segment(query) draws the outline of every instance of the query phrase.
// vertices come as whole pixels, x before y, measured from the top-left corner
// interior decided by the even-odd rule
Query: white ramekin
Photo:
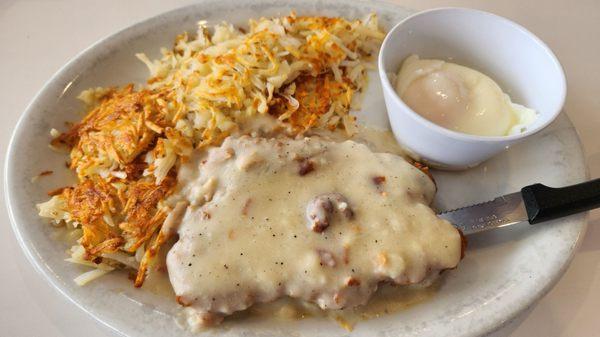
[[[461,169],[475,166],[509,146],[543,129],[557,117],[563,107],[566,94],[566,81],[562,67],[552,51],[537,37],[521,26],[505,18],[482,11],[460,8],[439,8],[418,13],[405,19],[390,30],[382,45],[379,57],[379,73],[383,88],[384,96],[391,127],[398,142],[418,159],[438,168]],[[449,130],[433,123],[416,113],[403,102],[394,90],[395,83],[391,82],[397,73],[403,60],[411,54],[416,54],[423,58],[436,58],[451,61],[480,71],[494,79],[513,101],[536,110],[538,114],[537,120],[522,133],[508,136],[492,137],[469,135]]]

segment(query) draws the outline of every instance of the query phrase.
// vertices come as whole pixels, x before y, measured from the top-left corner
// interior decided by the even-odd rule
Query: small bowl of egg
[[[378,63],[387,111],[393,133],[400,144],[416,159],[442,169],[463,169],[475,166],[515,143],[543,129],[557,117],[563,107],[566,94],[566,81],[562,67],[552,51],[537,37],[521,26],[505,18],[486,12],[462,8],[439,8],[418,13],[405,19],[390,30],[381,47]]]

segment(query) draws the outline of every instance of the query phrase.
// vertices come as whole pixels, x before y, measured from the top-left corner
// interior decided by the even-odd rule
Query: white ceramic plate
[[[300,14],[312,14],[360,17],[369,12],[377,12],[384,28],[388,29],[411,12],[403,8],[384,2],[347,0],[333,2],[284,0],[280,1],[261,0],[243,4],[233,0],[210,0],[155,17],[130,27],[99,42],[83,52],[53,76],[31,103],[18,123],[9,148],[5,171],[7,203],[17,239],[31,262],[44,277],[77,306],[120,334],[130,336],[193,335],[179,330],[173,320],[178,304],[148,292],[136,290],[123,274],[111,274],[85,287],[77,287],[71,280],[84,270],[63,261],[67,246],[55,238],[56,230],[38,218],[34,204],[47,199],[46,192],[72,181],[73,177],[64,167],[66,156],[48,150],[50,127],[62,127],[63,121],[79,119],[82,106],[75,98],[81,90],[91,87],[144,81],[147,73],[144,65],[135,59],[134,53],[143,51],[153,58],[159,55],[159,46],[170,46],[174,37],[183,30],[194,31],[196,20],[207,19],[212,23],[227,20],[235,24],[244,24],[248,18],[286,14],[293,8]],[[471,237],[467,255],[458,268],[448,274],[440,290],[432,299],[401,312],[360,323],[351,334],[327,320],[311,319],[285,323],[244,321],[236,325],[207,331],[201,335],[260,336],[292,335],[299,336],[478,336],[498,328],[539,299],[559,278],[567,266],[586,227],[585,215],[581,214],[537,226],[523,225]],[[517,190],[527,184],[537,182],[558,186],[583,181],[587,175],[578,136],[564,114],[549,128],[478,167],[465,172],[434,172],[440,190],[436,202],[439,208],[458,207]],[[388,125],[378,79],[372,75],[365,104],[369,111],[359,112],[360,118],[370,124]],[[49,168],[57,173],[32,184],[30,178]]]

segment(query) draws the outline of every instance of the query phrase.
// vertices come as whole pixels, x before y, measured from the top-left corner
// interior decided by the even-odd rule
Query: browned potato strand
[[[167,199],[175,190],[178,166],[188,159],[193,150],[219,144],[224,138],[238,130],[240,123],[259,115],[272,116],[295,135],[313,128],[344,129],[351,135],[355,129],[355,118],[348,113],[356,104],[354,97],[366,86],[368,62],[376,54],[384,34],[378,27],[376,15],[370,15],[364,20],[348,20],[337,18],[297,16],[293,13],[281,18],[250,20],[248,33],[225,23],[215,26],[210,34],[206,24],[200,21],[196,36],[192,38],[186,33],[179,35],[170,50],[164,49],[162,59],[152,61],[142,54],[137,55],[149,68],[151,75],[146,84],[138,88],[132,84],[119,88],[97,88],[84,91],[80,97],[89,105],[85,118],[51,141],[53,146],[67,146],[70,150],[70,168],[77,173],[78,184],[53,191],[51,200],[39,205],[40,215],[81,228],[83,233],[79,243],[85,250],[82,259],[115,267],[121,264],[105,255],[112,253],[143,256],[139,263],[135,286],[141,286],[149,266],[167,237],[159,230],[172,207]]]

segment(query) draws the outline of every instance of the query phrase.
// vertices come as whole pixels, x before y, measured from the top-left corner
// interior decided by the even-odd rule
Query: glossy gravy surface
[[[380,286],[377,291],[365,305],[337,310],[322,310],[315,304],[288,298],[282,298],[273,302],[257,304],[246,310],[234,314],[223,323],[225,327],[247,321],[251,322],[267,319],[286,322],[311,318],[327,318],[336,322],[344,329],[352,331],[359,322],[380,317],[405,310],[424,302],[435,295],[441,286],[441,279],[437,278],[432,284],[421,285],[397,286],[386,284]]]
[[[295,140],[243,137],[226,139],[221,147],[210,149],[181,167],[179,175],[183,198],[189,205],[179,227],[179,240],[168,253],[167,262],[170,280],[180,303],[198,314],[190,323],[201,325],[214,324],[224,316],[247,308],[255,303],[269,302],[285,295],[314,303],[323,309],[339,309],[364,304],[382,281],[404,284],[418,283],[442,270],[455,267],[461,256],[461,240],[458,231],[447,222],[438,218],[428,206],[435,192],[435,185],[426,175],[399,156],[387,153],[374,153],[367,146],[353,141],[335,142],[319,137],[313,137]],[[315,227],[314,220],[328,217],[327,226]],[[332,205],[315,211],[315,200]]]

